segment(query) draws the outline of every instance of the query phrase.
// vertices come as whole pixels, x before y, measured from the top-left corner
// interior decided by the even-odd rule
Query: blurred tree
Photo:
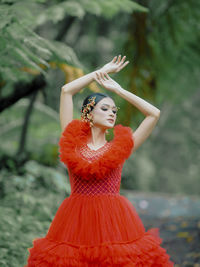
[[[179,103],[189,96],[193,92],[197,89],[196,86],[200,81],[199,69],[200,61],[198,41],[200,37],[199,27],[200,15],[198,11],[200,7],[200,2],[193,0],[189,2],[176,0],[161,2],[156,0],[150,1],[143,0],[139,2],[148,8],[149,13],[137,13],[133,12],[128,23],[125,27],[128,28],[129,34],[127,40],[125,41],[123,51],[128,57],[133,59],[128,66],[128,69],[124,76],[128,82],[126,85],[130,91],[152,102],[165,106],[165,101],[173,101]],[[133,118],[133,114],[137,113],[136,109],[128,103],[125,107],[126,121],[127,125],[131,124]]]
[[[84,74],[84,65],[81,64],[72,48],[61,42],[76,18],[81,20],[88,12],[97,16],[104,16],[110,19],[117,13],[121,11],[128,13],[132,12],[133,10],[146,11],[146,9],[138,4],[129,0],[124,0],[124,2],[113,0],[109,2],[105,1],[97,1],[89,2],[81,0],[73,1],[58,1],[32,0],[28,1],[22,0],[10,0],[6,1],[2,0],[0,3],[0,12],[1,20],[0,27],[1,31],[0,42],[1,63],[0,68],[0,91],[1,97],[0,101],[1,111],[2,111],[14,104],[20,99],[32,93],[34,96],[30,102],[25,118],[21,134],[18,151],[18,156],[22,153],[25,147],[25,143],[29,120],[36,96],[35,92],[43,88],[46,84],[48,70],[52,67],[60,67],[66,74],[66,83]],[[51,21],[58,26],[57,34],[50,40],[38,34],[39,27],[49,21]],[[98,89],[94,85],[90,87],[93,91]],[[33,81],[32,78],[33,76],[36,76]]]
[[[1,96],[7,95],[12,92],[13,87],[9,87],[11,92],[3,91],[5,83],[12,82],[17,82],[21,80],[29,81],[33,77],[29,75],[41,73],[46,76],[46,71],[43,69],[48,69],[51,67],[50,63],[53,62],[56,64],[64,63],[84,69],[84,67],[78,59],[73,49],[65,44],[59,41],[63,39],[70,26],[76,18],[82,20],[87,13],[95,14],[97,16],[104,16],[110,19],[117,13],[121,11],[128,13],[132,12],[134,10],[146,11],[146,9],[138,4],[129,0],[124,0],[123,3],[116,0],[108,1],[94,1],[89,3],[86,1],[76,0],[78,1],[42,1],[32,0],[28,1],[22,0],[11,0],[7,1],[1,0],[0,10],[1,22],[0,27],[1,31],[0,42],[1,63],[0,68],[1,92]],[[51,20],[55,24],[60,22],[56,36],[50,40],[42,37],[36,33],[39,26]]]
[[[131,64],[115,77],[124,88],[148,100],[160,108],[162,114],[158,126],[152,134],[150,141],[145,142],[134,161],[136,171],[133,178],[133,173],[127,169],[130,173],[130,183],[137,185],[139,189],[149,188],[153,190],[176,190],[173,184],[174,176],[178,180],[187,182],[187,176],[183,177],[181,167],[187,175],[192,171],[193,181],[197,180],[198,167],[191,157],[188,157],[188,163],[184,167],[180,163],[178,168],[172,164],[171,157],[166,158],[162,152],[166,145],[173,140],[173,144],[182,141],[175,151],[180,154],[187,150],[187,154],[196,154],[194,143],[198,144],[195,133],[191,133],[191,123],[197,119],[195,115],[198,111],[194,96],[198,96],[199,74],[199,48],[198,43],[199,37],[199,12],[200,2],[193,0],[189,2],[185,0],[163,1],[154,0],[150,1],[145,0],[137,1],[147,9],[126,1],[117,2],[95,1],[90,2],[84,1],[32,1],[22,4],[26,1],[10,1],[3,1],[0,10],[3,19],[0,24],[2,29],[0,48],[3,64],[1,63],[1,85],[0,92],[1,96],[0,103],[1,110],[4,110],[20,99],[39,89],[43,97],[39,99],[54,110],[58,110],[59,96],[57,90],[63,81],[68,82],[103,64],[109,59],[118,54],[126,55]],[[33,61],[37,66],[23,64],[20,58],[11,55],[7,57],[11,48],[15,51],[12,39],[5,39],[7,31],[17,21],[21,31],[26,27],[31,33],[24,34],[22,39],[18,33],[13,39],[23,46],[30,51],[37,57],[47,62],[48,66],[39,61]],[[113,94],[114,99],[124,112],[119,112],[117,122],[137,127],[143,115],[121,98]],[[78,116],[83,97],[89,93],[87,89],[73,97],[76,103],[75,116]],[[187,101],[190,108],[187,112],[188,117],[183,118],[184,106]],[[104,90],[93,83],[88,88],[93,91]],[[168,150],[168,155],[172,155],[174,151],[173,146]],[[8,79],[8,74],[4,75],[8,70],[14,80]],[[165,179],[170,168],[171,168],[170,179]],[[195,126],[193,132],[198,131],[198,124],[194,122]],[[177,190],[184,191],[177,183]],[[33,47],[36,37],[37,47]],[[26,23],[21,24],[27,15]],[[145,172],[143,166],[149,166]],[[155,180],[159,179],[159,183],[155,184]],[[148,9],[149,13],[141,12]],[[11,20],[9,14],[14,14]],[[25,42],[28,37],[29,45]],[[151,151],[155,151],[153,158]],[[41,55],[46,52],[46,57]],[[68,56],[69,52],[74,56]],[[138,182],[132,180],[138,178]],[[177,109],[181,111],[175,113]],[[194,188],[190,188],[194,193]],[[84,62],[83,66],[80,62]]]

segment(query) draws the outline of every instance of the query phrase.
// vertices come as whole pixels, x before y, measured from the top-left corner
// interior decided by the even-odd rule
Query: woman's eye
[[[112,111],[115,115],[117,112],[117,110],[112,110]],[[105,111],[109,109],[106,108],[100,108]]]

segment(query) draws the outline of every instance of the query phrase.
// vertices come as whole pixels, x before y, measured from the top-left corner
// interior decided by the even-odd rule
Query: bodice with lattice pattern
[[[119,194],[121,179],[121,175],[123,164],[120,164],[117,168],[113,169],[106,177],[102,177],[102,179],[98,179],[94,178],[87,180],[82,178],[78,176],[69,169],[68,168],[70,182],[71,186],[71,195],[84,194],[90,196],[106,194],[107,195],[114,195]],[[110,148],[111,143],[107,142],[105,145],[97,150],[93,150],[89,148],[87,144],[83,145],[75,152],[80,153],[80,154],[84,159],[89,161],[90,163],[94,160],[99,158],[102,154]]]

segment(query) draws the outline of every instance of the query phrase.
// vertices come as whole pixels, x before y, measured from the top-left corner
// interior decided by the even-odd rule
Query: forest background
[[[141,192],[167,193],[175,195],[200,196],[200,166],[199,138],[200,126],[198,118],[200,94],[199,86],[200,76],[199,42],[200,38],[200,2],[194,0],[136,1],[126,0],[94,1],[84,0],[69,1],[59,0],[0,0],[0,7],[0,138],[0,198],[1,202],[0,213],[4,215],[0,222],[2,251],[0,261],[0,266],[21,266],[25,261],[24,252],[34,237],[41,235],[47,230],[61,201],[71,192],[66,169],[58,157],[58,144],[61,133],[59,117],[60,86],[99,68],[113,59],[117,55],[125,55],[130,62],[120,73],[110,75],[125,89],[150,102],[161,110],[161,115],[158,123],[148,139],[124,164],[121,188]],[[120,109],[116,123],[126,125],[136,129],[144,118],[143,114],[129,103],[115,94],[108,92],[113,98]],[[91,92],[107,92],[94,81],[73,97],[74,105],[74,118],[79,118],[83,99]],[[17,238],[20,245],[16,252],[16,242],[11,242]]]

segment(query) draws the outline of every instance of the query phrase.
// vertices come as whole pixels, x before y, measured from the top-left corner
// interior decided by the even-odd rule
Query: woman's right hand
[[[126,56],[124,56],[121,60],[121,55],[119,55],[118,60],[116,55],[113,59],[113,60],[106,64],[100,69],[102,72],[111,73],[116,73],[118,72],[126,66],[129,62],[129,61],[124,62],[126,58]]]
[[[119,91],[121,88],[121,86],[115,81],[105,72],[103,72],[100,70],[101,71],[96,71],[94,77],[95,81],[96,81],[106,89],[113,92]]]

